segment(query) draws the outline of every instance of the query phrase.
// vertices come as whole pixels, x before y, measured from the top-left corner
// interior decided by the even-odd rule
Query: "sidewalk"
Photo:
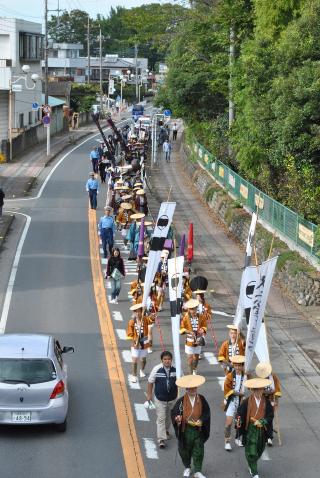
[[[51,152],[50,156],[46,156],[46,142],[41,143],[36,145],[32,148],[27,149],[24,154],[9,163],[0,163],[0,188],[2,188],[5,194],[4,207],[6,206],[6,200],[16,198],[27,196],[39,175],[50,162],[67,148],[75,144],[87,136],[98,131],[94,124],[89,124],[74,130],[56,135],[51,138]],[[4,213],[0,220],[0,251],[14,219],[14,215]]]
[[[94,132],[98,132],[97,128],[92,123],[76,130],[73,130],[51,137],[51,152],[50,156],[46,156],[46,142],[38,144],[33,147],[26,150],[24,154],[9,163],[1,163],[0,168],[0,187],[5,192],[6,198],[4,199],[9,199],[26,196],[32,187],[36,179],[44,168],[58,155],[68,147],[75,144],[83,138]]]

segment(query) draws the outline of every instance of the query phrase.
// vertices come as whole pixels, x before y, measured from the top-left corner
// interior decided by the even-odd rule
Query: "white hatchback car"
[[[67,377],[67,368],[63,360],[63,354],[75,351],[73,347],[61,347],[58,341],[53,336],[36,334],[5,334],[0,336],[0,425],[13,425],[56,424],[57,430],[65,432],[67,424],[68,398]]]

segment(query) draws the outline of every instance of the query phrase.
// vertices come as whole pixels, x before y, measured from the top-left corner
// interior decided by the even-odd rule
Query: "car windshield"
[[[20,383],[34,384],[52,381],[56,379],[56,373],[53,362],[48,359],[14,359],[2,358],[0,361],[0,382],[11,383]]]

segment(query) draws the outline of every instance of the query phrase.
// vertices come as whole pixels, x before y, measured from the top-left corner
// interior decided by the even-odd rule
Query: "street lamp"
[[[9,140],[9,161],[13,160],[12,159],[12,92],[22,92],[22,85],[17,84],[20,80],[24,80],[25,88],[28,90],[32,90],[36,88],[36,83],[40,77],[38,74],[34,73],[30,76],[34,86],[28,86],[28,78],[27,76],[30,72],[30,65],[23,65],[21,68],[25,76],[19,76],[13,75],[13,78],[16,78],[13,82],[11,78],[9,80],[9,105],[8,118]]]

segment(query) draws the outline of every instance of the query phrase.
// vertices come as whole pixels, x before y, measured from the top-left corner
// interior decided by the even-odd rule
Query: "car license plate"
[[[12,412],[12,422],[17,423],[31,423],[31,412]]]

